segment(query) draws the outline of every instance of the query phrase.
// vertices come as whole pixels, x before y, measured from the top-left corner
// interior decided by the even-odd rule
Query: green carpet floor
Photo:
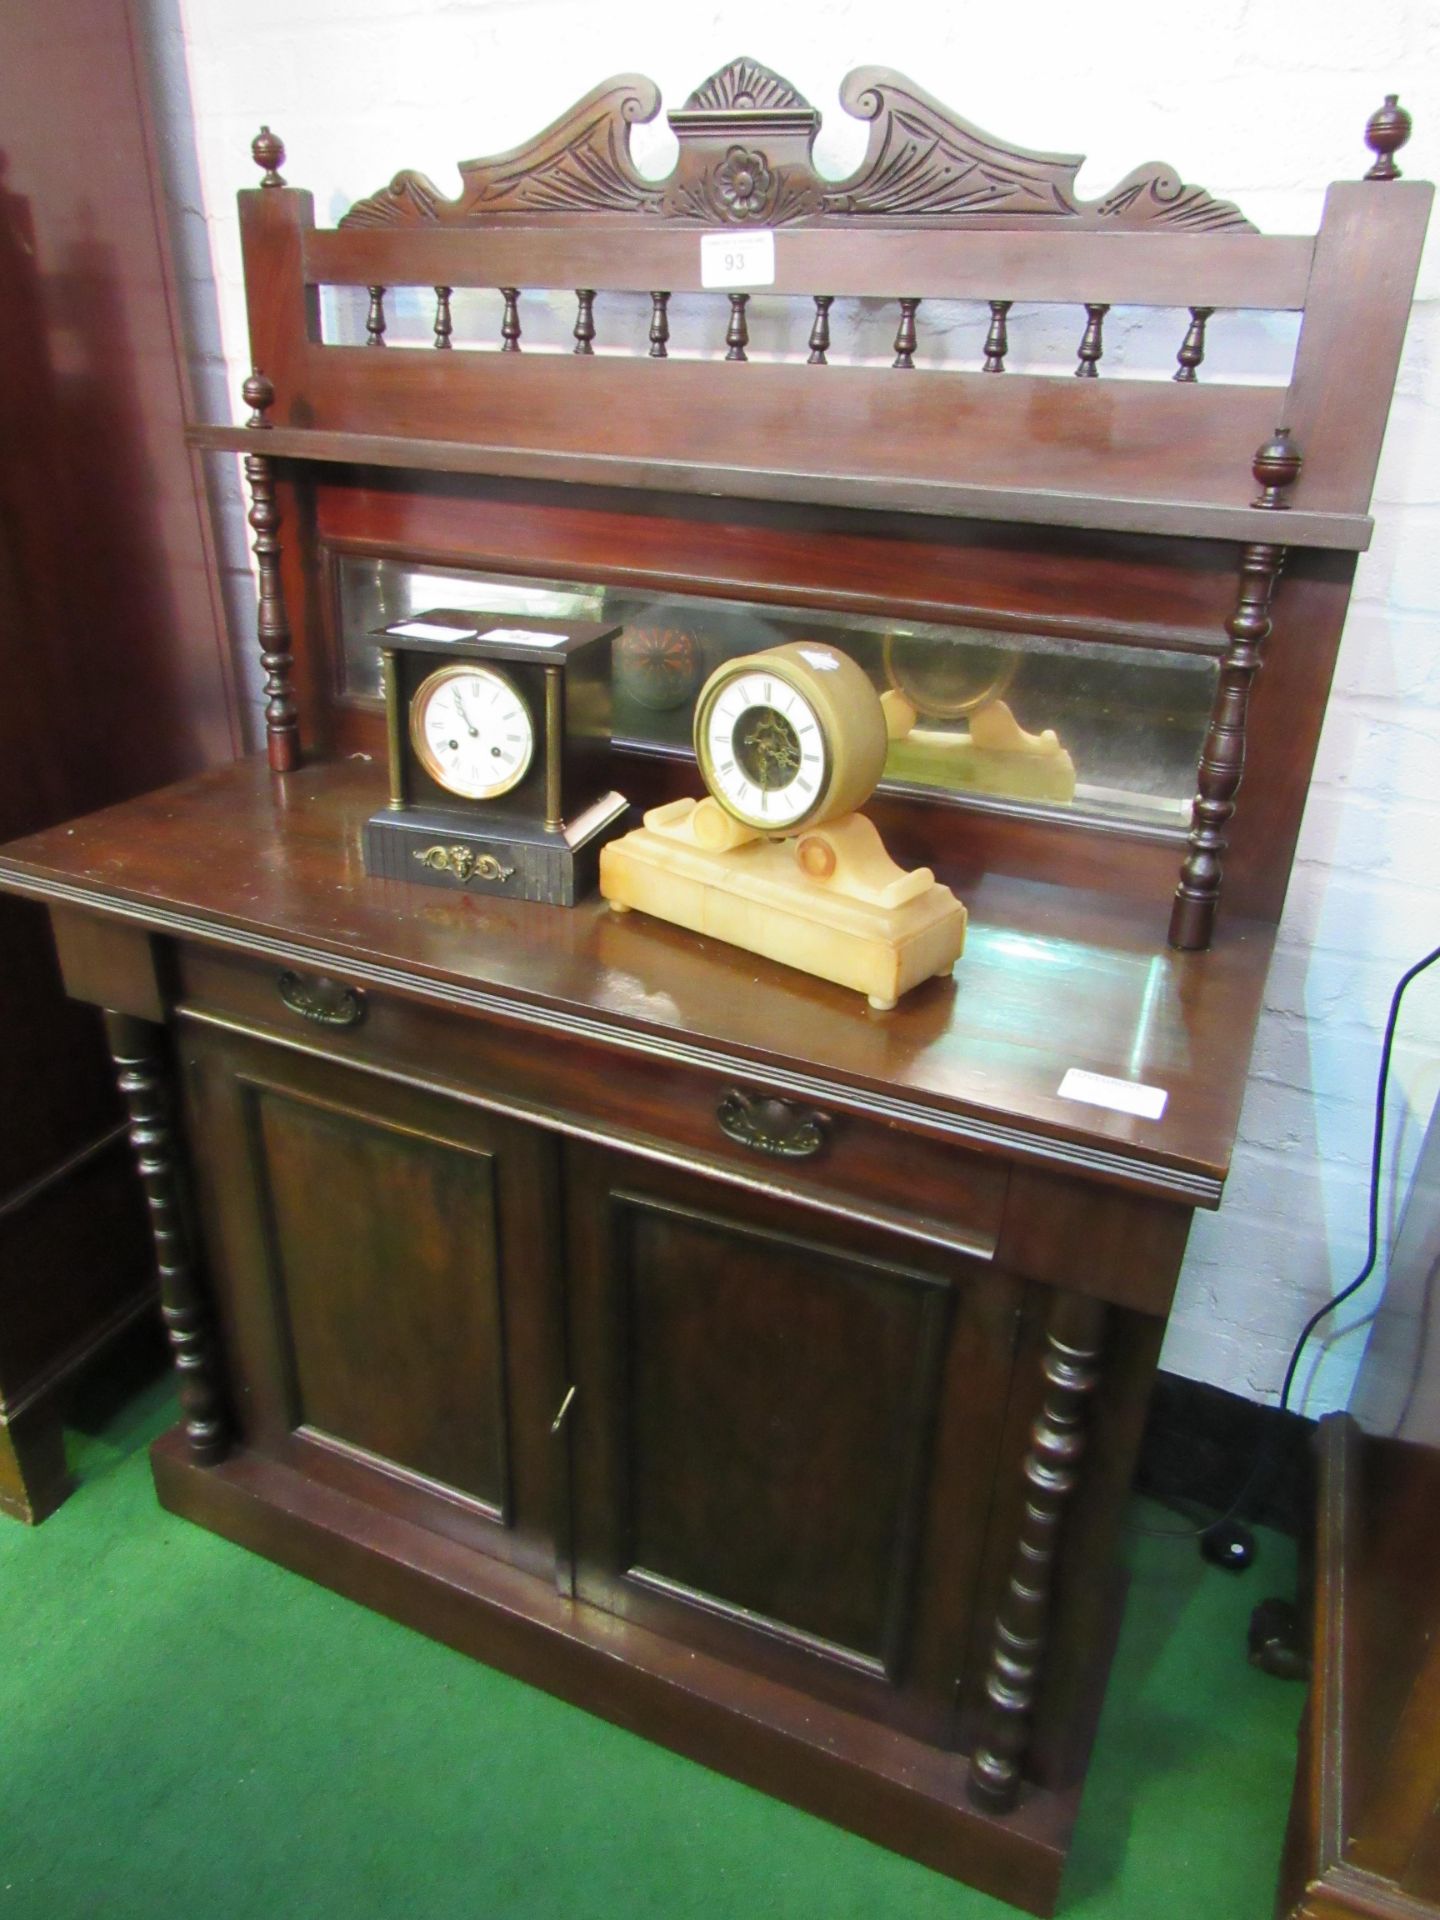
[[[158,1510],[143,1447],[173,1416],[166,1391],[150,1388],[93,1435],[71,1435],[79,1491],[38,1531],[0,1519],[0,1916],[5,1920],[401,1920],[622,1920],[631,1915],[676,1920],[1001,1920],[1013,1910],[629,1735],[396,1626]],[[1203,1567],[1192,1544],[1135,1538],[1133,1594],[1061,1907],[1068,1920],[1263,1920],[1270,1914],[1302,1689],[1256,1674],[1242,1657],[1250,1606],[1294,1577],[1289,1543],[1266,1534],[1255,1569],[1239,1578]]]

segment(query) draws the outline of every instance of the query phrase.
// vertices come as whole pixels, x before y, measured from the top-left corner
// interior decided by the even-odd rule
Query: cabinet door
[[[566,1150],[576,1588],[585,1601],[935,1741],[949,1738],[1018,1327],[1018,1287],[980,1262],[897,1238],[775,1198],[588,1147]]]
[[[557,1206],[552,1147],[539,1130],[353,1067],[185,1023],[181,1035],[191,1132],[241,1429],[247,1443],[374,1504],[546,1574],[552,1573],[556,1487],[550,1424],[564,1387],[554,1228]]]

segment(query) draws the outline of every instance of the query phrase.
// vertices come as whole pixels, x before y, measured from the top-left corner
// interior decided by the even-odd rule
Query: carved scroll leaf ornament
[[[514,875],[515,867],[504,864],[492,854],[476,852],[464,843],[447,846],[437,844],[424,849],[416,849],[413,858],[432,871],[450,873],[464,885],[473,878],[485,881],[502,883]]]
[[[1097,201],[1080,201],[1074,189],[1083,156],[1034,151],[997,140],[900,75],[877,66],[855,69],[841,85],[841,105],[871,127],[866,154],[856,173],[839,183],[825,180],[813,170],[812,150],[821,117],[788,82],[752,59],[730,61],[667,117],[681,147],[677,166],[665,181],[647,180],[636,167],[630,152],[630,127],[652,121],[661,109],[658,87],[642,75],[623,75],[603,83],[533,140],[493,158],[460,163],[461,193],[449,199],[421,173],[402,171],[387,188],[350,208],[341,226],[473,225],[550,216],[599,216],[712,225],[827,225],[869,220],[906,226],[1023,228],[1049,224],[1092,231],[1176,230],[1198,232],[1254,229],[1234,205],[1188,184],[1165,163],[1145,163]]]

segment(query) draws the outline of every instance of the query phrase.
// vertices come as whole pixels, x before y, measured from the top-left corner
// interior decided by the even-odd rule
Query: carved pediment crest
[[[460,163],[461,194],[448,198],[423,175],[409,170],[349,210],[340,225],[477,225],[550,216],[591,216],[715,225],[828,225],[862,221],[898,226],[1024,228],[1045,224],[1089,230],[1254,230],[1239,210],[1155,161],[1139,166],[1098,201],[1081,201],[1074,190],[1083,156],[1029,150],[1003,142],[951,111],[904,77],[883,68],[858,68],[842,83],[841,105],[871,127],[866,154],[853,176],[831,182],[814,172],[812,148],[822,117],[789,82],[751,58],[739,58],[717,71],[667,116],[681,146],[676,168],[665,181],[649,181],[636,168],[630,150],[630,128],[654,120],[661,106],[659,88],[641,75],[624,75],[603,83],[536,138],[497,157]]]

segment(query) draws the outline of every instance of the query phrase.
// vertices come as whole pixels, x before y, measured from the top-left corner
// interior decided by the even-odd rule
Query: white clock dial
[[[825,789],[828,770],[827,746],[821,724],[810,702],[776,673],[760,669],[738,673],[719,687],[705,717],[706,777],[716,798],[736,817],[758,829],[781,832],[813,812]]]
[[[410,735],[417,757],[434,780],[449,792],[466,799],[491,799],[509,792],[524,778],[533,757],[535,740],[532,719],[523,697],[507,676],[487,666],[454,664],[430,674],[416,690],[411,703]]]

